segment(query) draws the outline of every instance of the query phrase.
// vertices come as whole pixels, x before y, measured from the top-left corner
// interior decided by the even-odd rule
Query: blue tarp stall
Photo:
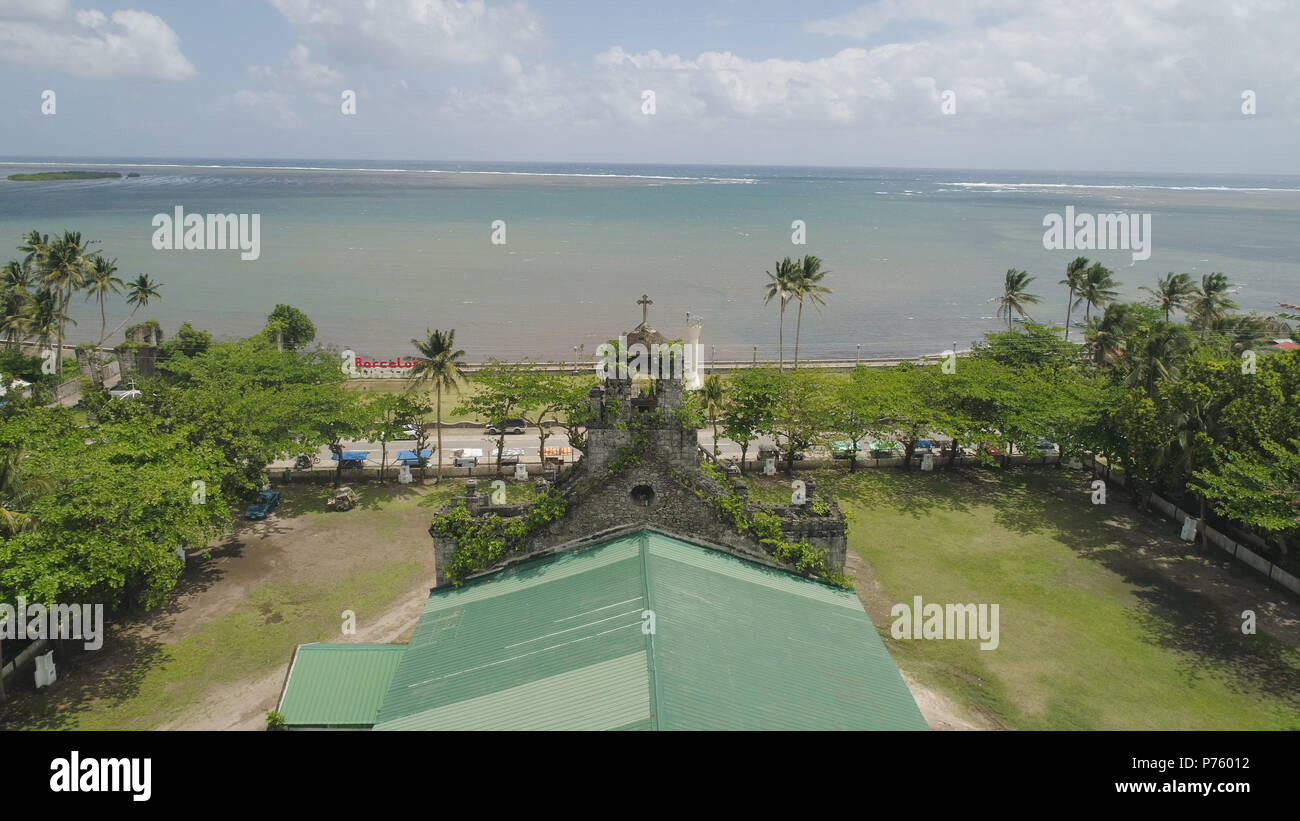
[[[362,467],[368,458],[369,451],[344,451],[342,455],[343,459],[342,468],[347,469],[358,469]],[[332,454],[331,459],[335,461],[339,460],[338,454]]]
[[[397,455],[397,461],[402,464],[412,467],[418,467],[419,461],[413,450],[402,450]],[[432,449],[424,449],[421,454],[427,462],[432,453]]]

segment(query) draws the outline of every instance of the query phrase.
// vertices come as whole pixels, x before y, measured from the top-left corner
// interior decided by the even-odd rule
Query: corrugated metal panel
[[[289,726],[369,726],[374,723],[383,699],[406,648],[402,645],[376,644],[311,644],[298,647],[279,709]]]
[[[520,730],[525,731],[618,729],[651,719],[646,653],[640,652],[408,716],[375,726],[375,730]]]
[[[793,730],[798,729],[925,729],[927,725],[856,596],[793,575],[773,576],[777,571],[655,534],[649,534],[649,581],[656,617],[653,661],[659,689],[657,722],[661,729]]]
[[[438,606],[427,608],[384,701],[379,723],[390,724],[402,718],[447,707],[437,714],[439,722],[453,722],[456,711],[451,705],[464,704],[463,709],[481,717],[480,702],[475,699],[580,670],[604,673],[598,664],[646,651],[639,618],[644,608],[640,553],[635,535],[596,548],[563,555],[518,568],[511,573],[447,591],[434,591]],[[523,701],[514,705],[510,713],[519,725],[540,723],[555,705]]]
[[[595,547],[534,562],[459,589],[434,592],[389,688],[376,723],[379,729],[922,729],[926,724],[857,598],[851,593],[645,530]],[[655,611],[655,633],[642,632],[642,612]]]

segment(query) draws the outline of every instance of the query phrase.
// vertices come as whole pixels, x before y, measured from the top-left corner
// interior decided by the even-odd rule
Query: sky
[[[648,2],[429,0],[209,0],[203,2],[0,0],[0,157],[181,157],[781,165],[1282,174],[1300,173],[1300,4],[1292,0],[878,0],[874,2],[659,0]],[[343,112],[346,92],[355,93],[355,113]]]

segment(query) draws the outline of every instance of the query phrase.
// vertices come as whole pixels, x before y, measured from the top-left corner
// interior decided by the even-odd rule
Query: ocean
[[[119,170],[122,180],[0,183],[0,254],[0,261],[15,257],[23,233],[78,230],[118,264],[123,280],[144,272],[163,283],[162,296],[132,319],[156,318],[168,336],[185,320],[224,339],[256,333],[277,302],[300,308],[317,324],[317,341],[373,358],[412,354],[410,340],[429,328],[454,329],[469,361],[499,358],[590,358],[598,345],[639,323],[641,294],[651,297],[650,323],[670,337],[684,337],[687,312],[702,319],[704,353],[721,360],[777,357],[778,307],[762,302],[766,273],[784,256],[818,255],[829,270],[827,306],[804,308],[800,358],[909,357],[967,344],[1006,326],[993,315],[1006,268],[1022,268],[1037,278],[1028,289],[1043,300],[1030,311],[1033,320],[1063,325],[1067,298],[1059,282],[1070,259],[1082,254],[1113,269],[1123,298],[1137,298],[1165,272],[1224,272],[1239,289],[1234,296],[1241,309],[1272,313],[1277,302],[1300,302],[1300,177],[1280,177],[778,167],[102,158],[43,160],[10,157],[0,163],[3,174],[62,169]],[[1142,261],[1127,250],[1047,250],[1043,217],[1070,207],[1081,213],[1151,213],[1151,254]],[[172,214],[179,205],[187,213],[260,214],[260,256],[242,261],[237,250],[155,250],[154,215]],[[99,336],[98,303],[77,300],[68,334],[74,344]],[[107,305],[110,329],[130,312],[121,297]],[[785,321],[787,359],[792,355],[796,316],[791,306]],[[794,221],[805,225],[806,244],[792,243]]]

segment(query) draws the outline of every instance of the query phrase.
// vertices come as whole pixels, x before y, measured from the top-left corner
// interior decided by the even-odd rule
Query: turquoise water
[[[1235,296],[1242,309],[1271,312],[1278,301],[1300,302],[1300,179],[1281,177],[1192,177],[983,171],[660,166],[528,165],[140,159],[60,161],[61,167],[139,171],[137,179],[34,183],[0,182],[0,245],[16,246],[25,231],[79,230],[117,260],[124,280],[143,272],[164,283],[163,298],[136,316],[158,318],[167,334],[187,320],[222,337],[255,333],[277,302],[301,308],[317,323],[319,341],[377,358],[410,353],[409,340],[430,328],[454,328],[470,359],[505,357],[569,358],[578,344],[590,355],[597,345],[640,321],[639,295],[652,297],[651,322],[670,336],[683,336],[687,311],[705,320],[701,342],[721,359],[776,356],[778,307],[762,303],[764,275],[780,257],[817,254],[832,272],[824,282],[834,290],[823,310],[804,309],[801,357],[848,357],[915,355],[966,343],[1000,327],[992,305],[1007,267],[1025,268],[1038,278],[1029,289],[1044,298],[1033,318],[1062,324],[1067,296],[1058,283],[1067,262],[1080,252],[1111,267],[1130,298],[1167,271],[1224,272],[1241,288]],[[1071,204],[1080,212],[1151,212],[1154,249],[1148,261],[1133,262],[1129,251],[1045,251],[1042,218]],[[188,213],[260,213],[260,259],[242,262],[237,251],[154,250],[152,218],[179,205]],[[73,342],[97,337],[100,321],[95,302],[74,304]],[[11,157],[3,174],[50,168]],[[807,245],[791,244],[791,221],[807,223]],[[506,245],[491,244],[493,220],[505,221]],[[121,300],[108,305],[110,328],[128,313]],[[794,309],[786,318],[787,349],[794,344]]]

